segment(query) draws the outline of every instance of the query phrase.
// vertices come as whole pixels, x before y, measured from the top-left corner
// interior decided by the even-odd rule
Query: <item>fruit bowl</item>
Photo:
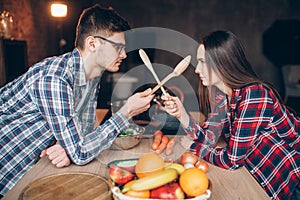
[[[132,148],[139,144],[140,141],[144,132],[145,132],[145,128],[137,125],[135,124],[130,124],[129,126],[120,133],[119,134],[114,141],[111,147],[111,149],[118,150],[127,150]]]
[[[112,187],[111,190],[115,200],[158,200],[154,198],[161,198],[171,195],[172,197],[177,196],[177,198],[186,198],[186,200],[203,200],[211,198],[212,184],[205,172],[195,167],[186,169],[184,166],[178,163],[174,163],[162,162],[163,170],[147,175],[147,177],[143,176],[142,172],[154,172],[155,168],[149,169],[149,164],[160,163],[159,156],[160,155],[150,152],[145,154],[139,158],[133,159],[116,160],[108,164],[109,168],[109,174]],[[142,190],[147,190],[146,193],[138,194],[134,192],[135,188],[137,191]],[[193,184],[201,184],[195,188],[199,191],[195,192],[194,189]],[[160,169],[161,164],[157,164],[156,169]],[[194,196],[192,197],[188,195],[196,194],[197,192],[198,196]],[[184,187],[186,183],[194,183],[192,184],[186,184],[190,187]],[[123,193],[128,191],[125,196]],[[133,192],[130,192],[132,188]]]
[[[114,187],[112,188],[113,198],[115,200],[156,200],[158,199],[154,199],[136,198],[128,196],[125,195],[121,192],[119,187]],[[184,200],[206,200],[210,198],[211,194],[211,183],[209,180],[209,187],[204,194],[194,197],[186,199]]]

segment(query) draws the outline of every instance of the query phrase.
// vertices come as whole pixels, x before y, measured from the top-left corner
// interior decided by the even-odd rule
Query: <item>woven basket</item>
[[[113,187],[112,190],[114,200],[145,200],[145,199],[130,197],[122,194],[119,188],[117,187]],[[188,200],[206,200],[210,198],[211,194],[211,190],[207,189],[205,193],[199,196],[193,198],[185,199]],[[156,199],[146,199],[149,200],[158,200]]]

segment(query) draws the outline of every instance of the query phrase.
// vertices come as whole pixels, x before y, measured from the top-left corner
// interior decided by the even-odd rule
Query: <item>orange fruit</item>
[[[124,195],[137,198],[150,198],[150,190],[139,191],[129,190],[128,192],[124,193]],[[138,180],[134,180],[130,181],[124,185],[124,188],[131,186],[133,183],[137,181]]]
[[[140,178],[148,176],[164,170],[164,159],[160,156],[157,154],[153,152],[149,152],[140,157],[136,164],[135,171],[138,178]]]
[[[201,170],[197,168],[193,167],[194,168],[189,168],[184,171],[181,175],[179,179],[180,186],[184,192],[188,195],[192,197],[198,196],[204,193],[208,187],[209,182],[208,179],[207,175]]]

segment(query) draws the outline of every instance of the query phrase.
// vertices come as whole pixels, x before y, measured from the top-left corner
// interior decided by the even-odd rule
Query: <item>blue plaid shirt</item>
[[[61,146],[65,149],[70,159],[76,164],[83,165],[89,162],[97,156],[105,149],[109,148],[115,138],[120,131],[128,126],[128,121],[121,113],[117,113],[100,126],[94,129],[94,125],[96,120],[95,115],[99,87],[100,77],[87,81],[85,77],[82,58],[79,51],[75,48],[72,52],[56,57],[47,58],[29,68],[27,72],[13,81],[0,88],[0,194],[4,195],[22,178],[25,173],[29,171],[42,151],[51,145],[57,140]]]

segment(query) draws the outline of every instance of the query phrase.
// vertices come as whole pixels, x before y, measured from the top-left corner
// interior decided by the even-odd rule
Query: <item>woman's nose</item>
[[[200,73],[200,64],[198,63],[195,70],[195,73],[198,74]]]

